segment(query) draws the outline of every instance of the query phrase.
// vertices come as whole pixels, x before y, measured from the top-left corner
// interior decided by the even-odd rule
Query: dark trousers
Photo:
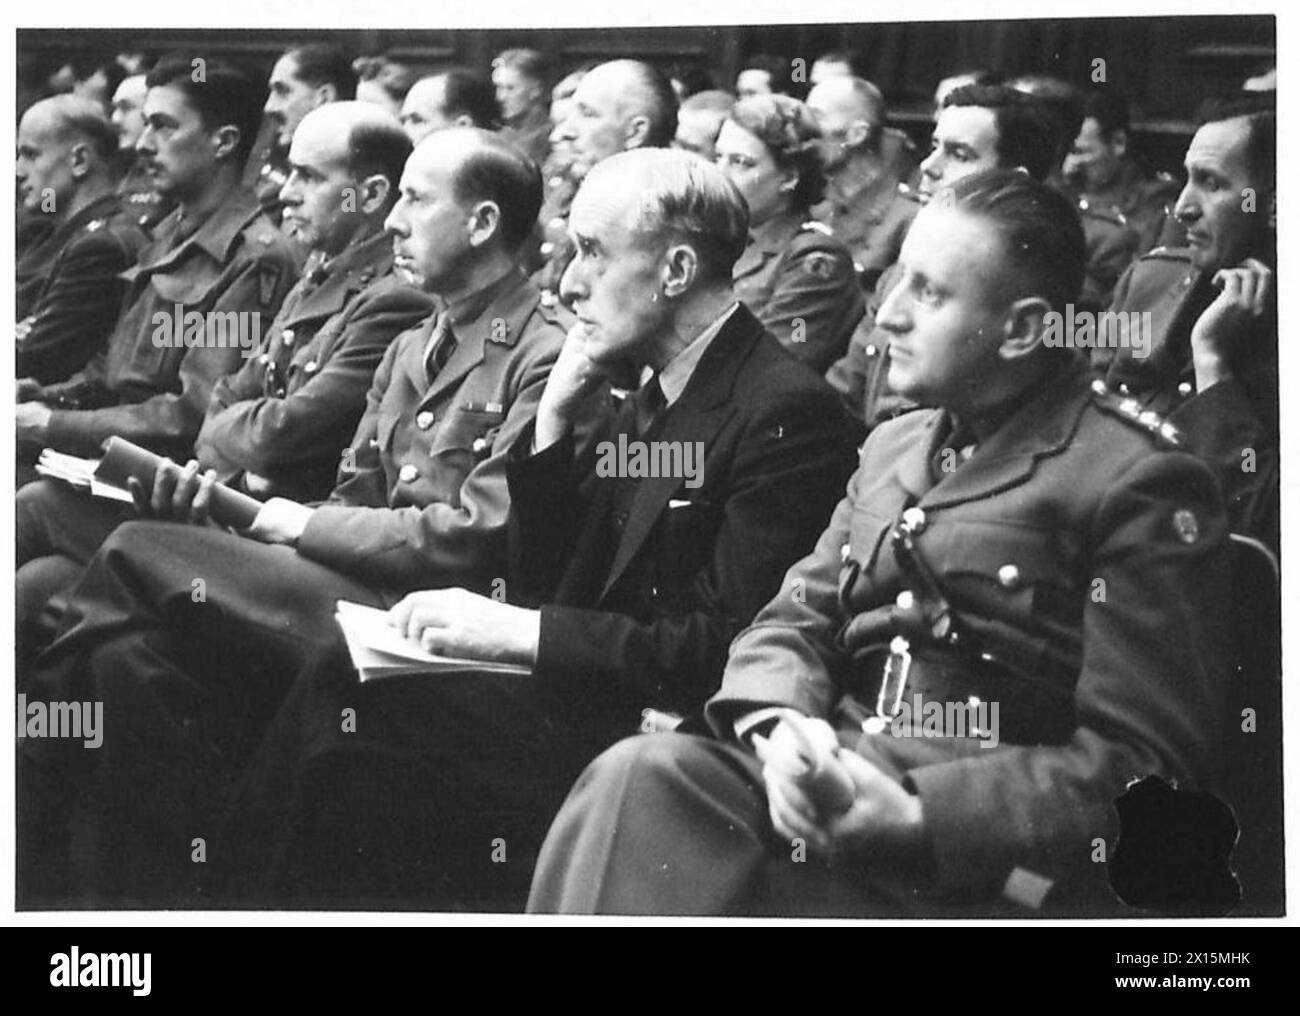
[[[58,638],[37,660],[26,688],[27,701],[103,703],[102,744],[88,749],[81,740],[29,736],[20,741],[18,757],[19,897],[29,906],[69,898],[91,903],[165,905],[199,902],[206,883],[217,814],[243,759],[250,757],[294,675],[341,637],[332,618],[336,599],[345,598],[377,606],[389,605],[382,595],[287,548],[264,545],[217,530],[170,523],[132,521],[110,534],[72,591]]]

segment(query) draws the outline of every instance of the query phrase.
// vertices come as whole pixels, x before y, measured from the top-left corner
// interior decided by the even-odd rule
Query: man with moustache
[[[330,500],[315,506],[273,496],[243,534],[171,521],[130,522],[113,531],[72,592],[59,635],[34,668],[31,686],[50,701],[88,697],[105,703],[106,723],[118,731],[94,753],[65,754],[52,742],[32,743],[22,762],[25,885],[36,897],[94,890],[115,901],[196,902],[202,877],[177,836],[200,825],[215,837],[223,791],[270,718],[292,675],[341,640],[332,616],[339,598],[387,608],[411,590],[446,583],[488,593],[507,568],[507,451],[529,427],[564,337],[564,319],[546,307],[518,267],[519,251],[541,205],[541,177],[532,162],[488,132],[454,127],[422,141],[403,170],[399,199],[386,220],[398,270],[440,299],[438,313],[393,341],[381,362]],[[170,493],[156,487],[152,500],[178,519],[205,522],[213,477],[186,470]],[[68,850],[70,831],[88,824],[96,830],[98,847],[73,874]],[[155,789],[146,797],[137,793],[140,779]]]
[[[118,276],[132,266],[147,238],[125,213],[121,200],[114,192],[114,164],[118,139],[97,104],[68,94],[40,101],[24,112],[18,131],[16,178],[23,211],[46,218],[53,226],[46,240],[21,254],[16,265],[16,345],[19,400],[31,398],[43,385],[65,380],[100,352],[121,306],[125,288]]]
[[[1114,802],[1133,778],[1154,774],[1186,787],[1212,786],[1220,763],[1217,734],[1229,675],[1220,650],[1227,591],[1226,519],[1210,471],[1098,385],[1071,350],[1044,345],[1045,316],[1077,298],[1086,266],[1084,234],[1070,200],[1020,172],[997,170],[965,177],[920,212],[902,247],[900,278],[876,316],[892,346],[891,383],[902,395],[931,408],[884,423],[862,445],[859,468],[814,551],[788,572],[782,591],[732,643],[721,690],[706,706],[710,736],[667,734],[625,740],[586,770],[553,824],[538,862],[529,909],[540,912],[818,916],[1015,916],[1043,906],[1075,914],[1120,911],[1097,857],[1099,840],[1113,850],[1118,821]],[[992,702],[995,729],[924,724],[919,711]],[[1198,849],[1171,832],[1170,862]]]
[[[1094,350],[1094,366],[1107,383],[1145,410],[1164,415],[1184,433],[1187,447],[1206,459],[1224,489],[1234,530],[1256,536],[1276,551],[1279,545],[1278,464],[1278,347],[1276,305],[1276,93],[1233,95],[1206,103],[1184,161],[1189,177],[1174,206],[1174,216],[1187,232],[1186,248],[1156,248],[1135,262],[1117,285],[1111,311],[1152,314],[1149,355],[1140,359],[1132,348]]]
[[[777,588],[783,569],[805,552],[851,467],[855,431],[815,372],[792,360],[732,292],[732,268],[747,240],[744,200],[720,170],[685,152],[650,149],[613,155],[590,170],[574,202],[569,224],[577,254],[564,275],[563,296],[579,316],[541,397],[535,423],[514,438],[509,455],[512,567],[504,601],[465,589],[425,587],[390,610],[390,624],[434,653],[531,667],[528,677],[479,672],[393,677],[361,686],[342,646],[298,677],[246,780],[237,819],[222,839],[242,860],[227,877],[236,901],[257,898],[311,905],[386,901],[425,906],[519,907],[530,852],[573,775],[600,749],[636,727],[640,714],[693,713],[715,687],[727,642]],[[703,458],[693,476],[609,474],[596,462],[606,448],[628,443],[697,446]],[[613,378],[638,369],[650,376],[593,435],[584,430],[590,404]],[[356,733],[339,730],[338,709],[356,708]]]
[[[143,107],[147,92],[146,73],[129,75],[120,83],[113,96],[110,119],[118,134],[119,144],[118,166],[120,181],[117,188],[127,211],[143,229],[150,230],[173,209],[172,203],[164,200],[154,187],[146,167],[136,151],[136,143],[144,129]]]

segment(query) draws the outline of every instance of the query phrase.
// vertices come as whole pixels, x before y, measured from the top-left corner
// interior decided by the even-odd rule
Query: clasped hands
[[[778,835],[790,840],[801,839],[813,853],[832,861],[877,856],[900,858],[924,845],[921,799],[910,793],[864,757],[839,745],[834,730],[824,720],[793,716],[781,720],[767,739],[755,734],[752,745],[763,764],[762,774],[767,794],[770,818]]]

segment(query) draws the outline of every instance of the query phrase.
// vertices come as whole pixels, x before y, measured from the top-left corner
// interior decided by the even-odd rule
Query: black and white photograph
[[[602,925],[693,917],[747,923],[1256,921],[1285,918],[1284,737],[1277,151],[1278,16],[1274,10],[985,8],[828,3],[797,7],[475,10],[338,5],[240,18],[245,7],[173,12],[174,26],[130,4],[15,27],[13,774],[11,920],[129,913],[257,924],[287,913],[544,925],[563,915]],[[74,954],[40,975],[75,986],[94,960]]]

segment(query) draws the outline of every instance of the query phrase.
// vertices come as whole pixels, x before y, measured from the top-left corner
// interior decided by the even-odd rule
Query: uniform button
[[[1013,564],[1005,564],[998,569],[998,578],[999,584],[1008,589],[1014,589],[1019,587],[1021,580],[1021,576],[1018,567]]]
[[[303,367],[304,372],[309,373],[315,372],[318,368],[318,363],[314,360],[310,360]]]
[[[270,361],[269,354],[264,353],[259,356],[258,360],[259,364],[263,365],[267,365]]]
[[[1129,395],[1130,391],[1129,386],[1125,383],[1120,383],[1117,389],[1120,394],[1125,396]]]
[[[482,455],[489,450],[489,444],[486,438],[479,436],[472,444],[472,450],[475,455]]]
[[[539,251],[540,255],[545,258],[549,258],[555,251],[555,245],[553,242],[548,241],[541,243]]]
[[[285,329],[282,333],[282,341],[285,346],[293,346],[295,339],[295,334],[293,329]]]
[[[917,507],[912,507],[905,510],[902,514],[902,521],[914,534],[918,534],[924,530],[927,524],[926,516],[924,511]]]
[[[847,562],[851,555],[851,545],[849,542],[845,542],[841,548],[841,558],[842,562]]]
[[[380,442],[378,438],[371,438],[368,443],[369,447],[376,450],[380,448]]]
[[[426,430],[430,428],[434,421],[434,416],[432,412],[424,411],[417,414],[416,419],[416,424],[419,429]]]
[[[911,590],[905,589],[898,594],[896,598],[896,604],[898,608],[905,610],[912,610],[915,604],[915,597]]]
[[[869,358],[873,358],[877,356],[879,352],[878,348],[873,344],[868,344],[865,349],[865,355]]]
[[[418,469],[414,464],[407,464],[402,466],[399,472],[399,480],[404,483],[410,483],[417,479],[419,474]]]
[[[1190,382],[1184,381],[1179,384],[1177,388],[1178,394],[1184,397],[1189,396],[1192,392],[1193,387]]]

